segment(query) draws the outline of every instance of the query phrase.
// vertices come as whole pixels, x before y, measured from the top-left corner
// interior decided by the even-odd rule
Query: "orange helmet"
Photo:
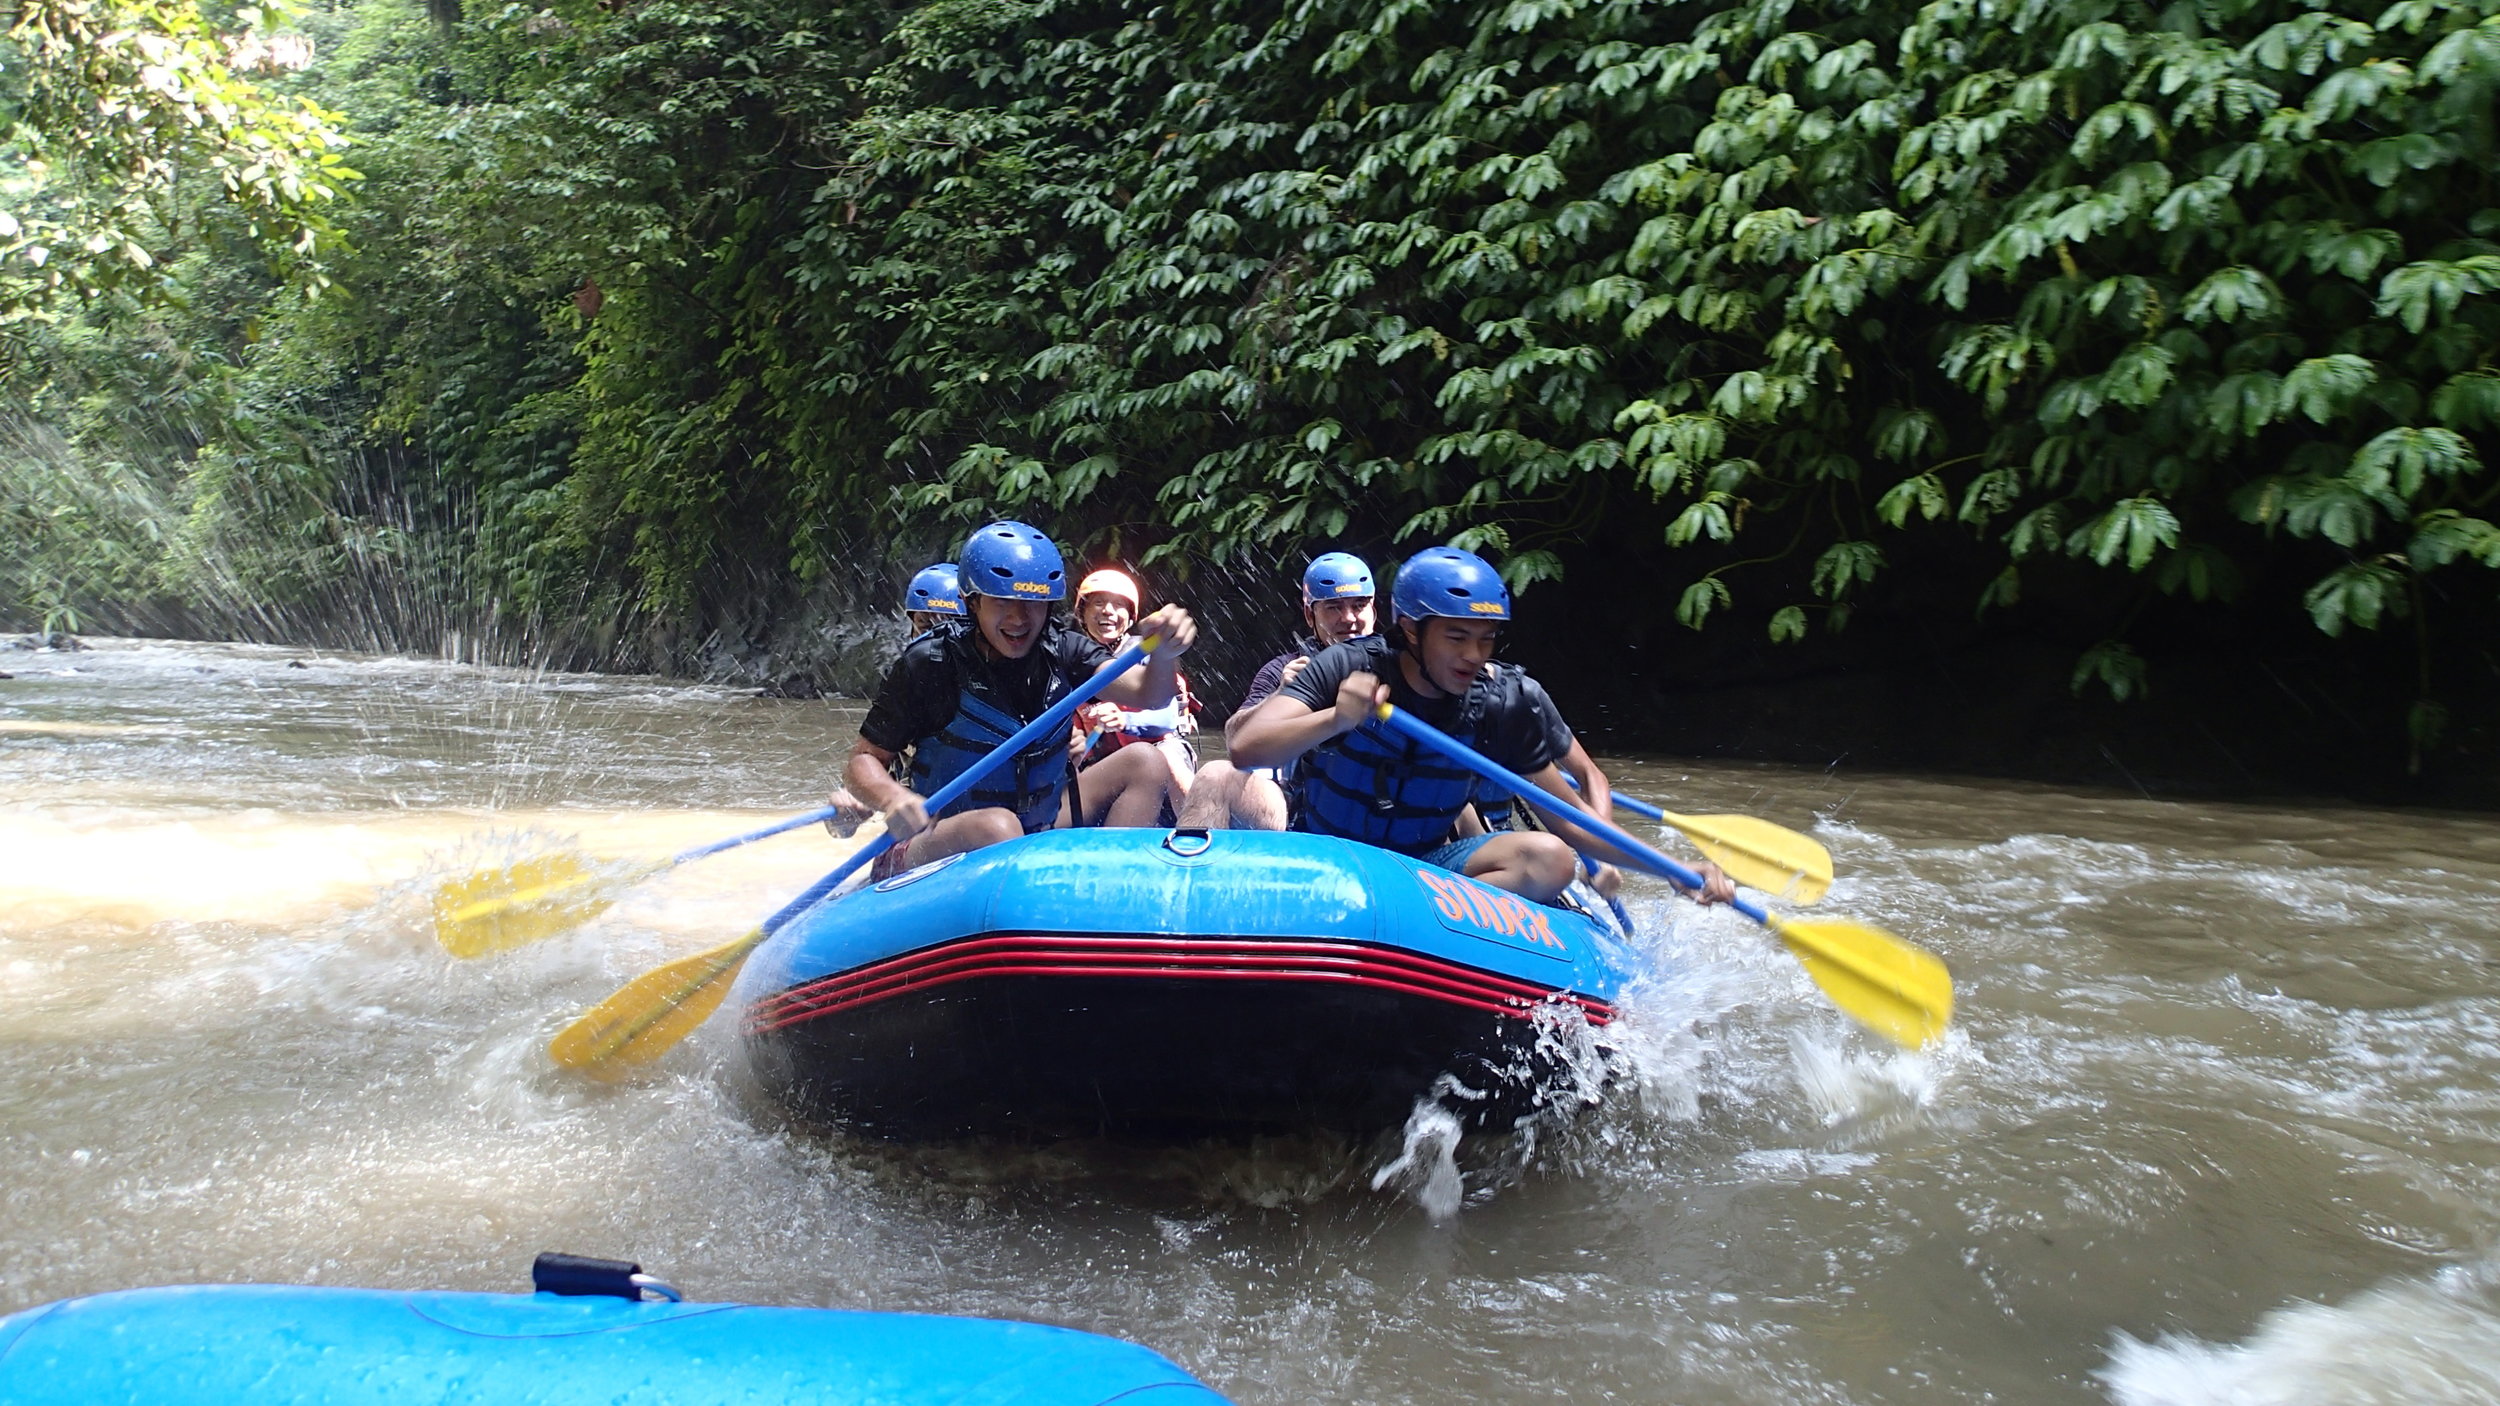
[[[1142,597],[1138,587],[1132,578],[1117,569],[1101,569],[1091,573],[1082,580],[1076,593],[1076,599],[1080,602],[1092,594],[1109,594],[1126,600],[1134,613],[1142,608]]]

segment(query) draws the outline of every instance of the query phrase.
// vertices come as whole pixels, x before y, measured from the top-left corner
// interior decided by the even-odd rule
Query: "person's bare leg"
[[[1203,763],[1179,812],[1178,827],[1188,829],[1219,829],[1226,828],[1282,830],[1286,827],[1287,807],[1281,788],[1271,780],[1234,767],[1220,760]]]
[[[1241,773],[1228,763],[1219,760],[1205,763],[1199,768],[1177,817],[1177,828],[1214,830],[1227,827],[1229,818],[1229,792],[1237,786]]]
[[[955,854],[967,852],[1022,836],[1022,824],[1013,812],[1002,807],[987,807],[946,817],[913,838],[908,857],[914,867]]]
[[[1196,763],[1185,742],[1176,736],[1160,739],[1153,744],[1154,749],[1166,764],[1168,775],[1165,780],[1163,798],[1176,818],[1184,803],[1195,775]]]
[[[1469,856],[1463,872],[1469,877],[1539,903],[1549,903],[1569,886],[1577,870],[1576,854],[1567,843],[1549,833],[1513,832],[1495,836]]]
[[[1288,814],[1287,800],[1280,786],[1270,778],[1244,773],[1242,783],[1230,802],[1230,818],[1234,828],[1281,831],[1287,828]]]
[[[1089,823],[1112,828],[1138,828],[1155,826],[1159,819],[1161,807],[1172,776],[1168,765],[1154,747],[1133,744],[1084,770],[1082,784]]]

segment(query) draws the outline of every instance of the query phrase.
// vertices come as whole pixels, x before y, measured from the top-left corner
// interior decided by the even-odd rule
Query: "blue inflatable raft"
[[[945,1317],[713,1303],[649,1302],[603,1294],[499,1294],[227,1285],[150,1288],[64,1300],[0,1319],[0,1401],[15,1406],[471,1406],[936,1406],[1224,1406],[1221,1398],[1152,1350],[1088,1333],[1034,1324]]]
[[[1544,907],[1376,847],[1300,833],[1094,829],[1047,832],[933,863],[829,900],[788,923],[749,960],[732,995],[753,1068],[768,1094],[803,1118],[902,1139],[972,1136],[1187,1136],[1316,1130],[1362,1135],[1402,1125],[1420,1097],[1438,1094],[1475,1130],[1508,1128],[1553,1096],[1558,1039],[1606,1025],[1634,963],[1620,929],[1584,896]]]

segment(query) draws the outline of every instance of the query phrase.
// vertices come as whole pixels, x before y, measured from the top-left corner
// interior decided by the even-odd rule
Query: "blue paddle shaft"
[[[1154,639],[1132,645],[1084,682],[923,802],[933,824],[939,813],[978,784],[998,764],[1055,731],[1065,731],[1073,714],[1113,681],[1146,658]],[[817,903],[861,867],[892,846],[896,838],[889,833],[878,836],[764,922],[762,932],[769,935]]]
[[[1394,706],[1383,704],[1374,713],[1379,724],[1435,750],[1501,786],[1550,815],[1598,836],[1654,874],[1664,876],[1689,889],[1699,890],[1704,884],[1702,877],[1588,810],[1557,797],[1535,783]],[[1764,910],[1740,897],[1730,905],[1746,916],[1766,925],[1771,921]]]
[[[683,863],[836,817],[841,811],[840,807],[828,806],[774,824],[750,833],[687,850],[673,857],[671,864]]]
[[[1636,798],[1623,795],[1618,792],[1611,795],[1611,801],[1613,805],[1627,809],[1638,815],[1655,820],[1663,820],[1666,814],[1661,808]]]
[[[1664,820],[1665,812],[1657,806],[1623,794],[1619,791],[1612,791],[1610,795],[1610,805],[1631,811],[1638,815],[1655,820]],[[1565,780],[1576,791],[1582,790],[1578,780],[1565,773]]]

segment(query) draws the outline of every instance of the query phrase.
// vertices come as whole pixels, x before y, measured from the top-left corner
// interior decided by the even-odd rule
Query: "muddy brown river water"
[[[1019,1316],[1146,1342],[1243,1403],[2498,1402],[2500,1379],[2500,819],[2335,807],[2183,803],[2004,783],[1604,758],[1620,789],[1686,812],[1742,811],[1813,830],[1842,875],[1823,910],[1880,924],[1945,956],[1957,974],[1961,1013],[1942,1047],[1905,1055],[1849,1027],[1756,927],[1634,885],[1634,908],[1659,972],[1628,1004],[1632,1074],[1600,1111],[1548,1137],[1463,1151],[1464,1203],[1435,1217],[1412,1176],[1372,1183],[1405,1149],[1272,1142],[1243,1147],[910,1150],[788,1131],[750,1098],[726,1020],[633,1083],[590,1085],[554,1071],[541,1046],[574,1011],[654,962],[737,935],[841,857],[822,832],[802,832],[678,870],[576,934],[487,961],[454,964],[430,940],[426,896],[441,879],[563,841],[606,855],[661,855],[813,806],[858,721],[855,704],[757,701],[720,688],[236,646],[105,640],[89,653],[0,652],[0,908],[0,1313],[81,1291],[200,1280],[516,1289],[540,1248],[636,1259],[699,1298]]]

